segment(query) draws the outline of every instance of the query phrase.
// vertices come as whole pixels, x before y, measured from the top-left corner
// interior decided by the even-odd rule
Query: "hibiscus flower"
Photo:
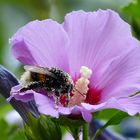
[[[21,89],[21,85],[12,88],[10,100],[12,98],[26,102],[30,100],[35,100],[37,106],[40,113],[58,118],[59,115],[74,116],[81,115],[86,122],[90,122],[92,118],[92,113],[103,109],[112,108],[118,109],[126,112],[131,115],[133,115],[140,112],[140,94],[134,94],[140,90],[140,42],[132,36],[130,26],[120,18],[118,14],[111,10],[99,10],[95,12],[74,11],[66,15],[64,22],[60,24],[50,19],[40,21],[36,20],[31,22],[19,29],[15,35],[9,40],[12,45],[12,52],[16,58],[24,65],[38,66],[50,68],[55,67],[69,74],[74,83],[74,88],[71,94],[71,97],[68,105],[64,105],[65,99],[60,96],[60,102],[57,109],[54,105],[54,98],[48,96],[34,90],[30,90],[21,93],[17,92]]]

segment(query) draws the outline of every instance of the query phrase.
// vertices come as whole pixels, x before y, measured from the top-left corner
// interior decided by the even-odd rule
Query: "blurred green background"
[[[41,19],[52,18],[57,21],[59,22],[63,22],[63,19],[65,14],[74,10],[79,10],[81,9],[87,11],[93,11],[99,9],[112,9],[118,12],[119,12],[123,19],[129,22],[132,26],[133,32],[135,36],[139,39],[140,39],[140,0],[133,0],[135,1],[129,0],[0,0],[0,64],[4,65],[5,67],[11,71],[19,78],[22,73],[23,70],[19,62],[15,60],[10,51],[11,46],[9,45],[8,41],[11,36],[22,26],[29,22],[30,21],[37,19]],[[6,103],[4,99],[0,96],[0,135],[2,140],[14,140],[21,139],[19,140],[25,139],[21,132],[15,134],[15,130],[17,130],[20,126],[16,124],[12,125],[7,123],[5,117],[6,117],[8,112],[12,110],[12,107]],[[112,112],[104,111],[106,112],[101,115],[101,118],[108,119],[111,113]],[[121,131],[119,126],[114,128],[118,131]],[[122,7],[126,7],[124,8],[122,10]],[[140,122],[139,118],[135,117],[139,120]]]

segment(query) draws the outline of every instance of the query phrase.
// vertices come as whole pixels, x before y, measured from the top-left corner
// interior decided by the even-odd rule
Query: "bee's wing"
[[[37,66],[25,65],[24,68],[26,71],[34,72],[37,73],[47,75],[52,77],[55,78],[55,75],[49,71],[49,69],[50,68]]]
[[[49,72],[49,68],[45,68],[37,66],[25,65],[24,68],[26,71],[29,71],[42,74],[47,74],[45,73]]]

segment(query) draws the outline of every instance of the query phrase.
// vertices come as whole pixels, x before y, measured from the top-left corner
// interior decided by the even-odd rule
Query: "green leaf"
[[[140,40],[140,11],[139,13],[140,7],[140,0],[134,0],[126,6],[122,8],[122,12],[126,13],[129,17],[131,25],[132,25],[132,31],[134,32],[132,32],[135,37]]]
[[[28,140],[34,140],[34,137],[32,137],[32,133],[28,126],[26,124],[24,127],[25,135]]]
[[[48,136],[47,138],[46,133],[48,130],[47,134],[49,137],[50,139],[57,140],[61,140],[62,136],[60,127],[57,122],[51,120],[51,118],[45,116],[41,116],[39,125],[40,127],[41,132],[44,137],[46,137],[47,140]],[[42,130],[47,130],[46,131],[44,131]]]
[[[102,110],[98,112],[93,113],[93,119],[104,120],[106,121],[110,119],[110,116],[112,116],[119,111],[115,109],[105,109],[103,110]]]
[[[25,137],[25,136],[24,132],[22,128],[20,128],[20,130],[18,125],[9,125],[4,119],[0,119],[0,139],[3,140],[27,140]]]
[[[85,123],[85,121],[83,119],[79,118],[78,119],[70,118],[63,116],[61,116],[57,119],[53,118],[53,120],[59,123],[60,125],[65,126],[79,127]],[[76,124],[76,125],[75,126],[75,124]]]
[[[116,125],[120,123],[123,119],[129,116],[127,113],[120,111],[119,111],[113,115],[109,120],[109,121],[106,122],[105,125],[104,125],[96,131],[94,138],[94,140],[96,140],[97,136],[107,127],[111,125]]]
[[[15,134],[11,134],[12,138],[11,140],[27,140],[25,136],[24,130],[22,130],[20,129],[19,131],[14,133]]]
[[[140,18],[140,11],[139,13],[140,7],[140,0],[134,0],[126,6],[122,8],[122,11],[130,16],[134,17],[135,18]]]
[[[82,125],[86,123],[83,119],[79,118],[78,119],[74,118],[76,119],[72,118],[70,118],[63,116],[61,116],[57,119],[53,118],[54,122],[55,121],[60,125],[65,127],[65,129],[66,127],[68,131],[69,130],[71,134],[72,134],[75,139],[78,139],[79,138],[79,134],[81,127],[82,126],[84,126]]]
[[[28,140],[53,140],[51,139],[56,140],[60,140],[62,139],[62,135],[60,127],[57,122],[53,121],[52,120],[50,117],[43,116],[43,115],[38,118],[34,118],[30,113],[29,115],[29,126],[27,125],[25,125],[25,134]]]
[[[5,103],[2,105],[1,103],[0,110],[0,119],[4,118],[7,113],[8,112],[14,109],[12,107],[10,104]],[[1,102],[1,101],[0,100],[0,102]]]
[[[28,140],[35,140],[35,138],[32,133],[31,128],[30,130],[29,126],[25,125],[24,127],[25,135]]]

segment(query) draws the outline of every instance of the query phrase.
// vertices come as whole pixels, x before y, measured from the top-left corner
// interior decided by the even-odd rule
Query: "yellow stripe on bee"
[[[47,76],[43,74],[39,74],[38,77],[40,81],[45,81],[46,77]]]

